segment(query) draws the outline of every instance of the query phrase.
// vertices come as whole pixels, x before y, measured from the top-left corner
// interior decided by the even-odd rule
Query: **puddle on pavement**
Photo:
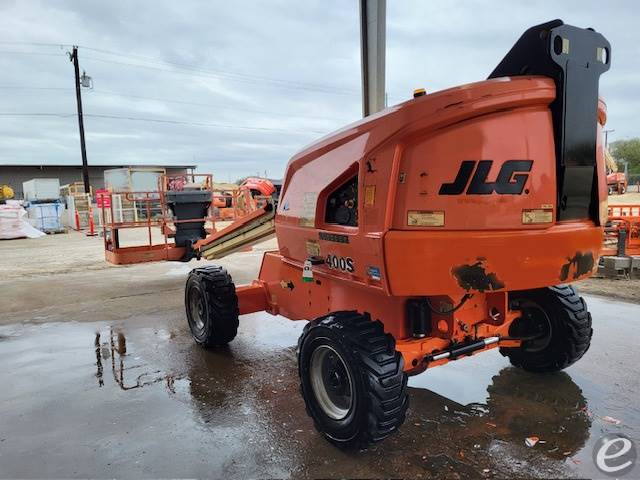
[[[410,380],[410,411],[401,430],[386,441],[356,454],[338,451],[316,434],[299,394],[294,346],[304,323],[257,315],[243,317],[238,338],[227,348],[209,352],[194,345],[185,325],[159,327],[68,323],[0,327],[1,383],[13,386],[0,395],[0,400],[13,415],[22,415],[55,402],[63,419],[85,408],[104,416],[96,420],[110,426],[113,419],[126,426],[126,436],[119,430],[113,434],[124,450],[143,441],[147,452],[155,452],[152,470],[137,470],[155,476],[191,476],[215,472],[230,478],[252,476],[326,476],[328,470],[339,476],[444,476],[451,471],[466,479],[481,476],[535,476],[598,475],[590,461],[593,438],[613,429],[592,413],[609,400],[601,395],[600,380],[576,374],[582,388],[566,373],[538,376],[511,367],[496,351],[432,370]],[[101,429],[86,431],[79,425],[54,432],[101,443],[104,436]],[[30,452],[39,452],[47,447],[24,431],[11,431],[11,425],[1,435],[10,439],[27,434]],[[541,440],[534,448],[526,448],[524,438],[535,435]],[[626,423],[636,436],[638,418],[630,417]],[[103,470],[85,472],[94,476],[113,472],[105,465]],[[174,452],[186,455],[183,464],[175,463]],[[199,471],[192,462],[210,467]],[[73,476],[61,466],[60,475]],[[53,472],[34,470],[40,476]],[[55,455],[51,461],[64,461]]]

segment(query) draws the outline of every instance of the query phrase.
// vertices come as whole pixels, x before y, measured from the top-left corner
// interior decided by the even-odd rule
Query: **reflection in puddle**
[[[99,387],[102,387],[104,385],[102,360],[100,338],[100,333],[96,332],[95,336],[94,347],[95,347],[96,363],[97,370],[96,375],[98,382]]]
[[[459,386],[452,390],[453,395],[442,395],[426,388],[410,388],[411,403],[409,417],[397,435],[361,454],[364,460],[382,454],[392,464],[398,460],[397,470],[412,475],[407,469],[406,443],[412,443],[418,455],[416,473],[429,466],[436,472],[449,468],[471,477],[487,468],[497,469],[506,474],[522,471],[519,462],[529,456],[534,461],[550,462],[562,466],[566,459],[585,447],[591,426],[586,398],[568,374],[534,375],[509,366],[501,369],[487,380],[476,378],[473,368],[450,377],[449,381],[473,387],[482,401],[459,403],[451,399],[459,396]],[[113,380],[124,391],[161,383],[170,397],[191,406],[199,423],[213,432],[223,427],[227,433],[246,438],[249,445],[297,459],[297,465],[304,466],[299,472],[314,476],[323,473],[324,464],[314,467],[317,458],[302,453],[308,450],[326,459],[336,451],[315,432],[304,413],[304,405],[299,395],[295,349],[291,347],[262,351],[254,358],[253,344],[240,342],[230,348],[208,351],[190,343],[190,339],[156,331],[156,339],[165,342],[161,347],[144,343],[143,358],[119,329],[111,327],[106,334],[95,333],[94,344],[98,385],[104,386],[103,365],[110,360]],[[541,440],[532,450],[524,446],[524,438],[537,436]],[[181,374],[169,373],[177,367]]]
[[[96,359],[96,376],[99,388],[104,385],[103,370],[103,360],[111,359],[111,368],[114,381],[123,390],[130,390],[162,382],[170,393],[175,394],[175,375],[164,373],[160,370],[145,371],[139,372],[148,365],[139,361],[139,357],[133,358],[133,364],[125,365],[130,357],[127,354],[127,342],[124,333],[120,331],[114,332],[113,326],[109,328],[109,342],[101,342],[101,332],[96,332],[94,343]]]
[[[587,403],[580,388],[574,383],[569,375],[563,372],[547,375],[534,375],[512,367],[505,367],[491,379],[491,383],[486,388],[488,394],[486,403],[459,404],[426,389],[411,389],[412,413],[418,416],[422,422],[436,426],[437,433],[446,435],[452,442],[472,448],[469,439],[486,439],[479,442],[483,448],[487,446],[487,440],[507,442],[524,449],[524,439],[533,435],[541,439],[535,451],[551,458],[561,460],[583,448],[589,436],[591,420],[587,412]]]

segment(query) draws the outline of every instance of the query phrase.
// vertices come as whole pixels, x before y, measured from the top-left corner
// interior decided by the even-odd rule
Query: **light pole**
[[[82,173],[85,193],[90,193],[90,188],[86,150],[85,139],[81,93],[81,86],[87,88],[92,88],[93,85],[91,77],[87,76],[85,72],[80,76],[79,72],[78,51],[78,46],[73,46],[72,52],[68,52],[69,58],[74,65],[75,83],[77,106],[80,140],[82,163]]]
[[[386,0],[360,0],[360,39],[361,53],[362,85],[363,117],[368,116],[385,108],[385,67],[386,33]]]
[[[604,130],[605,138],[605,148],[608,148],[608,133],[616,131],[613,129],[607,129],[609,130]]]

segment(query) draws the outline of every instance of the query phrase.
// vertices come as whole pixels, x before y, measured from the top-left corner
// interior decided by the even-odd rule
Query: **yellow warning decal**
[[[320,250],[320,246],[318,242],[314,240],[307,240],[306,243],[306,250],[308,255],[311,256],[321,256]]]
[[[369,186],[365,186],[364,197],[364,205],[368,207],[376,205],[375,204],[375,196],[376,186],[374,185],[367,185]]]
[[[553,223],[553,209],[526,209],[522,211],[522,224],[530,224]]]
[[[445,211],[409,211],[408,213],[407,226],[444,226],[445,222]]]

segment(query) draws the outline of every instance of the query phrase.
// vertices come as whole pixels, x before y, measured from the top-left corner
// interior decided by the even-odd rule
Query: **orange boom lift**
[[[276,230],[279,250],[265,253],[258,278],[250,284],[236,286],[225,269],[213,265],[194,269],[187,279],[185,297],[187,318],[195,341],[206,347],[221,347],[235,338],[240,315],[260,311],[296,320],[309,320],[297,345],[302,396],[318,430],[336,445],[353,448],[386,438],[404,422],[407,405],[407,376],[497,347],[514,365],[533,372],[553,372],[570,366],[588,350],[592,334],[591,318],[584,301],[568,283],[591,276],[597,265],[607,213],[602,131],[607,108],[598,96],[599,77],[610,65],[610,44],[595,30],[572,27],[557,20],[528,29],[486,80],[414,98],[353,124],[312,144],[289,161],[277,209],[272,203],[194,245],[198,255],[211,260]]]

